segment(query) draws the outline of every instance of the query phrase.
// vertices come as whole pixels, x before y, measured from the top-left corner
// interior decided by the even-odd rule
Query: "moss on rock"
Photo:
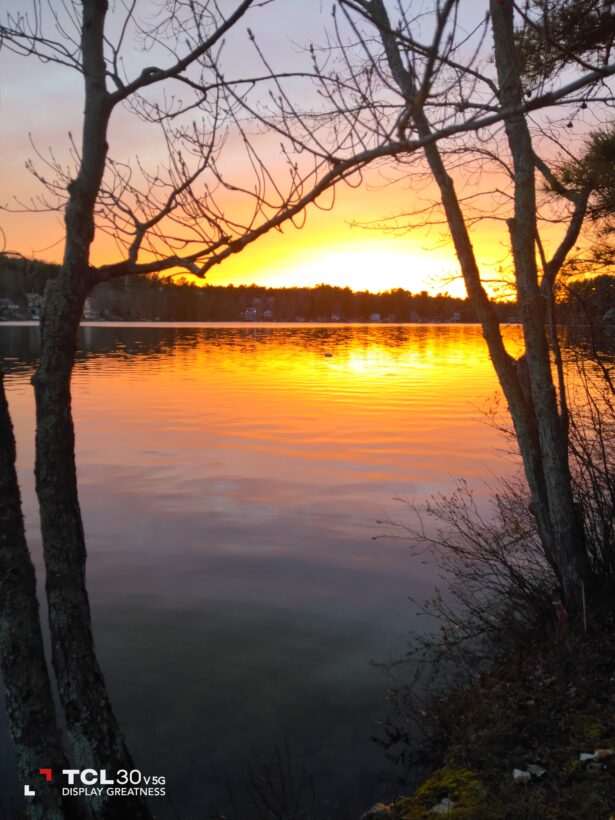
[[[445,816],[459,820],[495,820],[503,816],[502,812],[489,801],[486,788],[475,772],[467,768],[455,767],[447,765],[433,773],[417,790],[414,796],[399,800],[396,805],[398,817],[402,820],[421,820],[434,817],[438,813],[437,808],[442,801],[447,799],[452,802]]]

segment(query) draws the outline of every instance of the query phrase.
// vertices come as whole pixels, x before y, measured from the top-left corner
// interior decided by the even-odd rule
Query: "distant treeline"
[[[209,285],[199,286],[192,283],[134,278],[100,287],[93,293],[92,306],[103,318],[152,319],[179,321],[371,321],[409,322],[416,321],[451,321],[474,322],[475,315],[468,301],[446,295],[430,296],[426,293],[413,294],[401,289],[378,294],[325,285],[313,287],[273,288],[255,285],[225,286]],[[514,305],[501,305],[503,318],[516,312]]]
[[[312,287],[274,288],[256,285],[222,286],[205,284],[201,286],[185,279],[162,279],[154,277],[130,277],[98,285],[86,304],[85,318],[134,321],[145,320],[178,321],[385,321],[407,322],[420,321],[450,321],[475,322],[476,317],[467,299],[462,299],[443,294],[431,296],[426,292],[414,294],[400,288],[377,294],[326,285]],[[55,277],[58,269],[56,265],[29,260],[0,257],[0,310],[6,319],[6,312],[18,308],[21,319],[40,301],[47,279]],[[516,309],[515,303],[501,303],[496,306],[502,319],[514,317]]]
[[[400,288],[381,293],[358,291],[323,284],[313,287],[274,288],[256,285],[201,286],[185,279],[161,279],[154,277],[128,277],[99,285],[88,300],[85,311],[85,318],[106,320],[217,321],[386,321],[392,322],[447,321],[474,322],[476,317],[468,300],[441,294],[431,297],[427,292],[413,293]],[[25,318],[35,310],[47,280],[57,275],[58,266],[41,262],[0,256],[0,315],[4,318]],[[590,321],[602,322],[606,312],[615,307],[615,277],[605,275],[569,285],[560,308],[560,321],[579,323]],[[518,314],[515,302],[493,303],[501,320],[514,320]]]

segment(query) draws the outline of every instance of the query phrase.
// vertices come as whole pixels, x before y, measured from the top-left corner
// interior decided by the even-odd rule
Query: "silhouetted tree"
[[[217,3],[165,0],[154,18],[138,19],[136,3],[114,7],[117,27],[107,26],[108,6],[105,0],[43,4],[34,0],[31,13],[10,14],[0,29],[2,47],[78,71],[84,80],[84,111],[79,145],[72,145],[74,164],[70,169],[49,156],[45,173],[35,171],[50,193],[41,206],[61,210],[65,223],[64,259],[58,275],[47,283],[41,327],[41,358],[34,380],[37,413],[36,480],[41,516],[54,669],[78,765],[111,769],[130,766],[130,758],[114,717],[94,650],[85,580],[86,551],[77,489],[70,387],[78,327],[85,298],[98,283],[129,275],[186,270],[198,276],[297,214],[327,190],[374,162],[389,161],[404,164],[410,156],[424,154],[439,191],[470,299],[479,318],[514,421],[545,554],[556,569],[569,600],[574,601],[579,580],[587,577],[582,528],[572,495],[567,458],[564,385],[560,381],[559,406],[550,370],[547,307],[553,282],[580,229],[590,191],[565,190],[573,212],[564,239],[551,260],[544,258],[541,284],[536,259],[536,167],[551,181],[553,175],[534,151],[526,113],[576,99],[615,71],[611,63],[585,63],[569,83],[541,87],[526,98],[519,68],[511,0],[492,0],[489,20],[476,31],[493,34],[496,76],[482,64],[482,45],[469,53],[466,29],[457,24],[462,0],[435,1],[429,16],[429,40],[421,42],[403,4],[393,26],[383,0],[341,0],[348,30],[333,22],[344,47],[333,70],[322,66],[315,51],[310,72],[319,85],[323,108],[312,115],[302,113],[285,88],[289,78],[277,76],[256,44],[266,67],[263,77],[228,79],[219,55],[222,39],[259,2],[243,0],[224,18]],[[509,156],[500,160],[513,187],[510,212],[511,247],[526,344],[526,355],[516,362],[504,348],[498,320],[484,287],[457,192],[438,143],[464,138],[461,154],[474,138],[474,151],[484,150],[483,135],[505,121]],[[109,154],[110,123],[121,105],[141,120],[160,129],[166,160],[153,169]],[[247,111],[286,139],[288,185],[273,179],[242,122]],[[237,179],[225,159],[226,126],[235,128],[255,180]],[[111,233],[119,248],[117,261],[95,267],[90,256],[96,231]],[[157,63],[132,76],[123,58],[136,35]],[[99,817],[147,817],[145,806],[110,800],[91,809]],[[262,82],[272,92],[273,112],[247,92]],[[369,315],[371,296],[354,296],[357,317]],[[164,87],[178,83],[191,97],[185,102]],[[222,198],[224,191],[243,202],[236,209]],[[297,155],[310,159],[300,167]]]
[[[110,11],[107,0],[72,0],[61,5],[33,0],[28,9],[8,14],[0,29],[0,46],[20,55],[60,65],[83,76],[84,102],[80,142],[69,145],[73,166],[40,155],[45,170],[31,169],[48,191],[33,207],[63,212],[65,227],[64,258],[57,275],[47,281],[41,324],[41,357],[33,380],[36,400],[36,487],[40,507],[53,666],[76,762],[81,768],[132,769],[132,760],[116,721],[95,652],[85,577],[86,549],[77,486],[70,384],[84,299],[98,283],[129,275],[171,271],[182,268],[200,276],[220,259],[221,252],[238,252],[248,242],[301,210],[321,189],[311,186],[304,195],[305,180],[289,161],[287,193],[272,178],[239,121],[234,95],[269,77],[225,81],[218,60],[223,38],[259,1],[241,0],[225,16],[215,1],[169,0],[140,14],[136,3],[119,4]],[[109,153],[110,125],[119,108],[129,109],[139,121],[159,129],[164,155],[150,171],[139,160],[113,158]],[[93,815],[106,818],[149,817],[149,810],[139,798],[103,798],[90,801]],[[226,131],[233,125],[254,179],[226,180],[229,165],[224,162]],[[119,260],[96,268],[90,257],[96,231],[112,234],[119,248]],[[132,76],[130,47],[148,52],[163,66],[151,65]],[[343,168],[334,170],[323,160],[330,177],[343,177]],[[221,190],[236,204],[220,202]],[[184,89],[181,99],[170,86]],[[306,179],[313,180],[313,166]]]
[[[58,725],[42,640],[34,568],[26,542],[20,494],[15,466],[16,452],[14,435],[4,388],[4,375],[0,372],[0,663],[5,684],[8,721],[16,752],[20,782],[35,787],[36,799],[28,808],[28,816],[35,820],[70,820],[84,816],[73,798],[64,798],[57,786],[39,775],[40,768],[50,768],[57,772],[68,766]]]
[[[554,121],[537,125],[551,142],[562,144],[571,113],[581,108],[581,101],[596,98],[596,107],[614,99],[605,81],[615,69],[608,60],[610,49],[586,50],[579,56],[570,42],[565,61],[577,69],[567,84],[551,78],[556,72],[549,70],[537,84],[522,74],[526,52],[524,33],[536,31],[544,4],[526,5],[519,13],[511,0],[492,0],[486,18],[476,20],[475,43],[458,21],[468,7],[459,0],[434,2],[425,34],[425,13],[417,20],[410,19],[410,4],[398,3],[394,20],[383,0],[339,0],[366,55],[361,70],[347,57],[350,76],[368,75],[379,80],[363,86],[363,108],[374,112],[384,110],[383,96],[390,112],[377,126],[394,130],[401,142],[422,141],[424,164],[411,166],[421,180],[428,171],[439,192],[441,206],[470,300],[481,324],[488,349],[511,413],[532,499],[532,509],[545,555],[561,582],[566,600],[574,607],[580,597],[581,583],[591,581],[591,568],[585,547],[582,514],[575,502],[570,474],[566,387],[554,320],[554,283],[579,236],[597,180],[590,174],[581,185],[567,185],[539,152],[528,111],[560,103],[569,107]],[[496,312],[489,297],[470,234],[476,219],[486,216],[507,221],[513,285],[524,333],[525,351],[517,360],[507,351]],[[550,221],[556,208],[564,235],[550,257],[540,234],[540,209],[536,176],[542,176],[551,198]],[[490,168],[501,174],[502,186],[459,195],[456,179],[461,165],[479,161],[481,175]],[[401,216],[392,227],[437,221],[430,209]],[[480,210],[473,199],[490,195],[490,211]],[[464,139],[456,139],[460,123],[467,117]],[[490,56],[483,43],[489,36],[494,45]],[[551,368],[551,354],[557,365],[556,383]],[[504,133],[490,125],[504,121]],[[374,45],[374,33],[382,48],[379,53]]]

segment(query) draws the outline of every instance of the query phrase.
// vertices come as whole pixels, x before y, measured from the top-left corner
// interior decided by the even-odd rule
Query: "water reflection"
[[[349,795],[354,809],[375,801],[381,790],[375,779],[383,761],[369,740],[383,706],[382,684],[368,662],[398,652],[414,620],[407,596],[427,593],[434,580],[433,568],[411,561],[404,542],[376,540],[378,519],[407,515],[394,497],[422,497],[450,487],[458,475],[476,482],[516,469],[495,430],[480,422],[480,408],[495,394],[496,384],[479,330],[473,326],[183,327],[157,326],[91,326],[83,328],[73,386],[80,488],[89,548],[88,579],[99,653],[120,721],[142,769],[167,776],[183,818],[199,817],[206,805],[223,800],[224,768],[238,772],[252,747],[266,748],[288,737],[327,793]],[[8,385],[17,436],[30,542],[38,559],[40,548],[32,490],[33,408],[29,376],[37,356],[36,328],[0,326],[0,347],[11,372]],[[507,327],[509,348],[519,349],[518,329]]]

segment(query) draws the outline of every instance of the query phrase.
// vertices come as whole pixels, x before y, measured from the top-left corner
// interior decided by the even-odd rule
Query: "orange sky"
[[[310,211],[305,227],[301,231],[288,224],[283,233],[276,232],[256,242],[251,248],[232,258],[207,275],[211,283],[264,283],[275,286],[312,285],[322,283],[378,291],[399,287],[415,292],[427,290],[433,293],[446,291],[456,295],[465,295],[465,289],[459,277],[459,269],[450,240],[444,238],[440,228],[431,231],[417,230],[405,235],[395,236],[382,230],[366,229],[351,224],[351,213],[358,220],[369,220],[408,208],[403,192],[388,193],[361,190],[345,192],[339,196],[336,209],[332,212]],[[483,231],[477,242],[477,248],[490,267],[502,256],[503,250],[498,241],[489,231]]]
[[[273,286],[307,286],[325,283],[361,290],[381,291],[399,287],[412,291],[446,292],[463,297],[465,291],[451,244],[441,226],[430,229],[419,229],[397,236],[383,230],[352,225],[352,221],[363,222],[390,216],[411,208],[410,200],[424,204],[425,192],[419,198],[396,186],[379,189],[340,187],[334,209],[328,212],[311,207],[301,230],[288,222],[281,231],[272,231],[240,253],[229,258],[208,272],[206,281],[212,284],[261,284]],[[60,214],[3,214],[0,222],[6,236],[6,249],[50,261],[60,261],[62,254],[63,223]],[[491,225],[476,231],[475,246],[490,275],[505,253],[501,235]],[[35,193],[36,188],[24,169],[13,162],[4,178],[6,187]],[[99,234],[94,247],[93,262],[100,263],[119,259],[111,238]],[[31,154],[31,147],[22,143],[20,151],[26,156]]]
[[[211,271],[206,278],[211,283],[255,283],[279,286],[314,285],[322,282],[376,291],[399,287],[414,291],[447,291],[455,295],[465,294],[452,248],[441,227],[417,228],[399,237],[382,231],[349,226],[352,221],[366,222],[423,207],[434,191],[421,183],[419,192],[411,192],[407,183],[383,186],[381,178],[373,173],[362,187],[353,189],[345,186],[338,188],[335,207],[331,212],[310,208],[305,226],[300,231],[289,223],[282,232],[273,232]],[[61,160],[68,161],[67,132],[79,134],[82,103],[81,77],[64,68],[0,53],[0,108],[3,150],[0,154],[0,167],[5,204],[15,195],[24,203],[42,189],[25,168],[25,162],[35,154],[27,135],[31,131],[37,147],[43,154],[50,146]],[[62,214],[2,213],[0,219],[5,249],[52,261],[62,258]],[[505,258],[506,227],[500,222],[485,222],[473,227],[473,242],[486,278],[493,279]],[[155,161],[151,143],[141,140],[134,118],[120,111],[114,119],[110,141],[111,155],[120,161],[138,154]],[[296,15],[286,0],[277,7],[286,13],[287,38],[297,37],[309,18]],[[92,261],[100,263],[119,259],[109,238],[98,236]],[[281,29],[270,30],[263,15],[262,39],[274,49],[281,49]],[[483,173],[471,185],[489,185],[489,176]],[[232,144],[223,148],[232,159],[235,148]],[[38,168],[44,173],[44,164],[38,161]]]

